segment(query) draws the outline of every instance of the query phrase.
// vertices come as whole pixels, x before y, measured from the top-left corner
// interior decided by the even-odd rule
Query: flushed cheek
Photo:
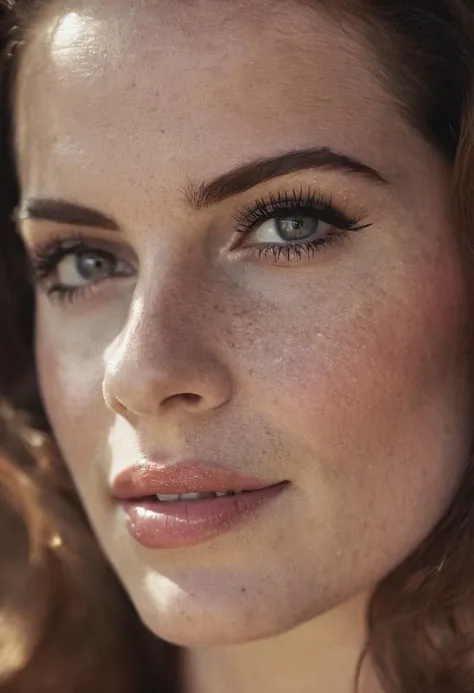
[[[316,538],[329,529],[334,545],[359,547],[360,571],[367,561],[364,547],[371,544],[383,553],[387,540],[390,554],[380,565],[402,559],[434,526],[451,500],[467,462],[472,429],[463,299],[459,286],[449,292],[449,277],[445,277],[445,293],[435,290],[429,297],[414,286],[398,287],[398,295],[381,295],[372,289],[365,293],[361,284],[358,311],[352,311],[352,303],[334,292],[334,312],[322,311],[306,302],[304,310],[285,313],[284,319],[275,310],[258,329],[268,333],[267,341],[259,340],[258,352],[248,350],[240,356],[251,361],[252,375],[247,382],[248,398],[285,441],[286,459],[282,457],[282,470],[295,486],[296,497],[308,501],[295,506],[295,524],[304,519]],[[277,339],[273,324],[285,324]],[[348,558],[348,574],[358,562]]]
[[[420,271],[402,285],[395,285],[391,292],[379,289],[374,281],[369,289],[361,283],[356,299],[333,290],[331,304],[312,291],[313,301],[307,300],[282,314],[277,306],[259,314],[258,327],[259,337],[248,350],[242,343],[238,358],[246,361],[253,375],[248,381],[253,402],[271,418],[273,426],[314,450],[317,456],[335,461],[344,460],[352,466],[376,461],[380,457],[408,457],[410,452],[428,457],[430,447],[437,448],[438,459],[447,437],[452,436],[452,446],[465,445],[468,436],[469,400],[465,297],[459,274],[437,276],[434,268],[423,277]]]

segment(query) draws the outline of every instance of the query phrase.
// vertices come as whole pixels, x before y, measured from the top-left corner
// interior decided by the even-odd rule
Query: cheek
[[[357,497],[375,503],[379,491],[386,500],[388,486],[396,484],[402,504],[433,487],[433,507],[444,503],[455,487],[467,459],[471,437],[470,358],[468,354],[468,317],[467,292],[460,263],[445,253],[431,262],[414,259],[396,270],[392,267],[381,268],[380,274],[340,274],[338,285],[309,282],[304,296],[295,297],[291,305],[279,295],[258,314],[251,344],[243,343],[238,355],[242,365],[251,363],[248,380],[252,401],[271,421],[271,427],[284,433],[295,451],[289,473],[308,487],[322,485],[327,493],[336,495],[335,508],[345,499],[349,504]],[[365,266],[362,260],[355,267]]]
[[[99,327],[96,320],[81,319],[74,323],[56,307],[52,306],[44,296],[39,295],[37,301],[36,361],[42,398],[57,441],[71,470],[75,473],[91,458],[113,424],[113,417],[104,405],[102,394],[102,385],[104,374],[104,351],[119,329],[120,321],[118,314],[107,320],[102,320]]]

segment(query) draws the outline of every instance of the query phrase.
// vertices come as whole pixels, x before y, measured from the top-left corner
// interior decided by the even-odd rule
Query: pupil
[[[77,257],[76,264],[76,268],[83,279],[90,280],[96,280],[109,275],[111,272],[111,262],[107,258],[94,254],[85,254]]]
[[[317,231],[318,225],[318,219],[307,217],[289,217],[282,219],[277,219],[277,229],[280,236],[285,240],[291,241],[309,237]]]

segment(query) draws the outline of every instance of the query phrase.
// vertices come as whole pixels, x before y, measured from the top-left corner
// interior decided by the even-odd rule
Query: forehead
[[[36,26],[20,66],[16,102],[17,142],[22,183],[50,194],[60,186],[63,194],[72,194],[82,171],[81,185],[94,189],[96,176],[113,175],[125,183],[135,169],[148,178],[160,172],[172,176],[174,172],[200,178],[217,175],[249,158],[320,143],[363,158],[375,167],[378,162],[366,160],[368,146],[376,154],[379,143],[396,151],[397,122],[391,97],[380,85],[372,58],[345,26],[333,22],[329,17],[303,4],[290,2],[235,2],[228,0],[169,1],[103,0],[80,0],[68,6],[61,4]]]

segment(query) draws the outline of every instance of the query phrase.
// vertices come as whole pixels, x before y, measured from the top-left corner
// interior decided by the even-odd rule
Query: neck
[[[261,690],[273,693],[354,693],[358,663],[366,641],[366,620],[367,596],[360,596],[313,620],[287,633],[250,644],[192,649],[184,653],[186,683],[184,693],[254,693]],[[359,689],[365,693],[381,693],[368,660],[362,669]]]

